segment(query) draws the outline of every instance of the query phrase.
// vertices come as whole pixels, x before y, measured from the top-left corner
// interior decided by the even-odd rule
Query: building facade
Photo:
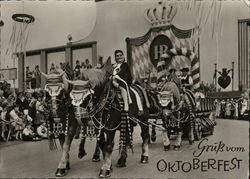
[[[238,21],[238,69],[239,87],[245,89],[250,88],[250,19],[241,19],[239,20]]]

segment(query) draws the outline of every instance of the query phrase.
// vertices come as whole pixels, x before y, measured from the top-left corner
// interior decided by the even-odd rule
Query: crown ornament
[[[173,19],[177,12],[177,8],[175,4],[174,6],[174,3],[171,3],[165,6],[161,1],[159,2],[157,7],[150,8],[145,11],[144,15],[146,19],[151,25],[153,27],[157,27],[161,26],[170,25]]]

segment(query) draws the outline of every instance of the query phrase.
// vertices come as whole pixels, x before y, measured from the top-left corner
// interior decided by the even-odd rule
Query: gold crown
[[[158,2],[159,5],[156,7],[147,9],[144,14],[145,17],[148,22],[154,27],[162,26],[171,24],[172,21],[177,12],[177,7],[172,3],[168,5],[165,6],[162,2]]]

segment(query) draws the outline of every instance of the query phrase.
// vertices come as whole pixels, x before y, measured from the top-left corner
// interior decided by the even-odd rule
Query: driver
[[[124,109],[127,113],[129,109],[129,103],[132,103],[129,92],[129,87],[132,83],[132,78],[130,70],[128,65],[125,61],[125,59],[124,54],[122,50],[116,50],[114,53],[116,62],[113,66],[113,85],[118,88],[120,89],[121,93],[124,103]]]

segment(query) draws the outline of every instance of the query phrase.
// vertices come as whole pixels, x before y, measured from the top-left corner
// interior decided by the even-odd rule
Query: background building
[[[238,69],[239,87],[241,86],[243,89],[248,88],[250,88],[250,19],[241,19],[239,20],[238,21]]]

